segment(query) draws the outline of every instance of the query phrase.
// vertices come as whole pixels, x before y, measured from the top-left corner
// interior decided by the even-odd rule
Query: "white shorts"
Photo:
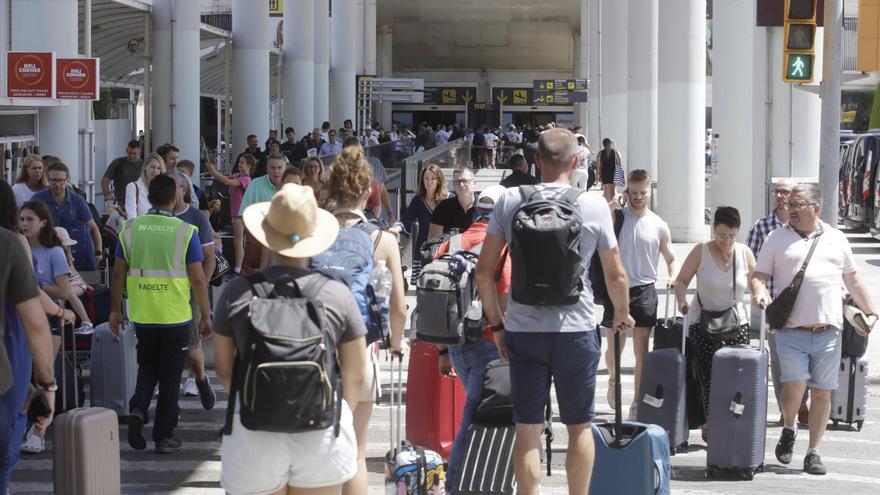
[[[236,495],[248,494],[253,495],[273,493],[286,486],[305,488],[316,488],[342,484],[354,477],[357,471],[357,446],[353,424],[353,416],[347,404],[343,401],[339,436],[335,438],[333,428],[300,433],[287,434],[248,430],[241,425],[239,414],[235,413],[232,434],[223,437],[221,447],[222,470],[221,475],[221,485],[229,494]]]

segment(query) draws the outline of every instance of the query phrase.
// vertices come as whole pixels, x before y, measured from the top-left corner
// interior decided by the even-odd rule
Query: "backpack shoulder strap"
[[[260,271],[249,273],[244,277],[251,287],[252,292],[259,298],[271,298],[274,292],[274,287],[271,291],[267,291],[266,286],[269,282],[265,276]]]
[[[625,217],[622,209],[613,209],[614,221],[614,227],[615,237],[619,237],[622,230],[623,225]]]
[[[519,187],[523,202],[527,202],[538,190],[534,185],[524,185]]]
[[[300,278],[296,280],[297,284],[300,288],[302,295],[310,300],[314,300],[326,284],[331,278],[319,272],[314,272],[310,275],[314,275],[310,280],[304,283],[300,282]]]
[[[568,202],[574,204],[576,204],[579,197],[583,192],[580,188],[570,187],[561,193],[562,198]]]

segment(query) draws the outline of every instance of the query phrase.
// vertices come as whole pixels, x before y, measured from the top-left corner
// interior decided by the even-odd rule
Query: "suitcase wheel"
[[[837,420],[832,420],[832,428],[833,430],[837,430],[838,429],[838,425],[839,421]]]
[[[748,481],[752,481],[754,478],[754,472],[751,470],[745,470],[740,473],[743,480]]]
[[[674,448],[672,450],[671,454],[675,456],[675,453],[686,453],[689,447],[689,444],[686,440],[685,442]]]
[[[862,429],[863,424],[863,420],[859,420],[856,422],[857,430],[857,431],[861,431]]]
[[[717,467],[713,466],[708,466],[707,469],[706,474],[709,479],[715,479],[720,478],[721,473],[719,469]]]

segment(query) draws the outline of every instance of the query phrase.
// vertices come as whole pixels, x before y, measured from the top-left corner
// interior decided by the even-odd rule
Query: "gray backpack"
[[[445,254],[434,260],[423,268],[417,282],[417,308],[419,315],[417,321],[416,338],[427,343],[457,346],[469,342],[478,341],[481,337],[483,325],[482,304],[477,294],[475,278],[475,271],[480,245],[469,251],[460,251],[460,235],[455,235],[450,240],[449,254]]]

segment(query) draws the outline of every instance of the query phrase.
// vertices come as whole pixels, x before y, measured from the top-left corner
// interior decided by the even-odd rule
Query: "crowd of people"
[[[204,365],[201,341],[212,338],[218,379],[231,395],[222,448],[222,486],[230,493],[298,493],[297,489],[322,489],[321,493],[367,494],[367,440],[377,389],[377,345],[383,341],[393,357],[402,359],[407,308],[399,235],[414,229],[411,283],[421,277],[420,247],[437,242],[436,256],[479,247],[474,277],[482,304],[486,338],[456,346],[439,345],[439,373],[462,381],[468,397],[449,461],[448,487],[462,474],[464,438],[480,399],[487,364],[499,358],[509,361],[515,438],[512,459],[520,494],[540,493],[540,438],[552,383],[555,387],[559,417],[568,430],[567,474],[571,493],[588,493],[594,453],[590,422],[594,419],[597,370],[602,352],[600,327],[633,340],[636,394],[628,414],[637,417],[640,375],[657,315],[659,260],[664,259],[677,309],[689,316],[706,416],[714,353],[721,348],[750,342],[749,317],[741,301],[748,287],[755,307],[763,308],[790,283],[811,245],[816,253],[788,323],[770,335],[773,376],[784,428],[775,452],[781,463],[791,463],[798,419],[809,388],[810,443],[804,462],[805,472],[825,474],[818,450],[838,377],[842,284],[873,325],[877,319],[845,236],[818,219],[823,200],[817,188],[782,179],[775,187],[775,210],[752,226],[746,245],[736,241],[742,221],[735,207],[716,208],[710,241],[696,244],[681,264],[674,254],[669,225],[651,209],[652,177],[644,170],[633,168],[623,180],[623,159],[608,137],[595,157],[579,128],[469,129],[444,125],[355,131],[350,120],[337,130],[326,123],[298,141],[294,128],[286,128],[283,144],[272,134],[261,151],[253,134],[227,174],[203,159],[216,187],[225,188],[234,257],[223,289],[210,307],[208,282],[221,277],[223,215],[214,215],[209,192],[194,182],[194,162],[178,159],[179,149],[169,142],[150,153],[133,140],[100,181],[110,217],[117,217],[118,227],[109,238],[92,208],[70,182],[69,169],[59,158],[29,154],[14,186],[0,181],[0,245],[9,262],[0,266],[0,303],[4,312],[0,373],[0,493],[4,493],[19,452],[42,452],[55,407],[57,335],[79,319],[78,334],[89,334],[94,326],[78,297],[90,288],[77,273],[111,265],[109,327],[118,334],[130,321],[137,335],[137,386],[129,401],[128,442],[137,451],[148,448],[142,427],[151,420],[155,453],[172,453],[184,448],[175,434],[179,415],[178,394],[198,395],[205,410],[214,408],[216,397]],[[474,167],[460,166],[453,171],[451,192],[438,165],[422,166],[414,198],[397,221],[387,193],[383,163],[364,150],[372,144],[412,139],[408,146],[427,148],[461,138],[472,141],[476,167],[502,166],[491,151],[501,145],[520,149],[504,162],[513,172],[501,183],[477,192]],[[566,203],[572,241],[558,257],[540,255],[555,246],[531,246],[522,215],[536,199]],[[305,378],[266,356],[307,340],[299,333],[316,326],[321,337],[320,356],[295,354],[319,371]],[[725,340],[710,338],[699,325],[699,312],[726,310],[734,305],[740,329]],[[304,425],[278,428],[278,417],[294,406],[303,407]],[[286,393],[271,387],[291,380],[310,391],[278,402],[264,402]],[[590,282],[591,262],[602,265],[604,296]],[[294,299],[267,312],[256,300]],[[38,400],[48,407],[29,420],[24,412]],[[334,261],[315,262],[327,253],[352,253]],[[607,401],[615,407],[614,381],[609,379]],[[610,370],[619,365],[610,349],[604,360]],[[279,410],[261,411],[255,404],[278,403]],[[598,177],[603,194],[586,194]],[[159,391],[153,419],[149,415],[155,387]],[[686,290],[696,277],[696,295],[689,300]],[[534,277],[555,277],[557,284],[545,284]]]

